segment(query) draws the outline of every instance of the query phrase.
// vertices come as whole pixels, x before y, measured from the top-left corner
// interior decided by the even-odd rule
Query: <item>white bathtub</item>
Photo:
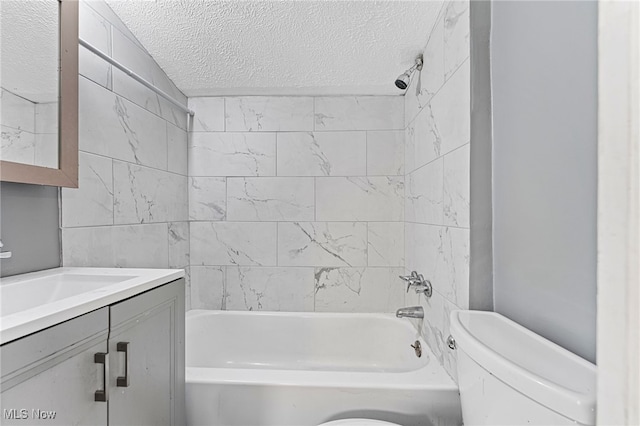
[[[363,314],[240,312],[193,310],[186,314],[186,389],[187,421],[189,425],[247,426],[251,425],[296,426],[315,425],[332,420],[354,417],[362,417],[390,421],[404,425],[457,425],[462,424],[458,389],[420,338],[423,354],[419,359],[410,346],[418,337],[410,322],[385,314]]]

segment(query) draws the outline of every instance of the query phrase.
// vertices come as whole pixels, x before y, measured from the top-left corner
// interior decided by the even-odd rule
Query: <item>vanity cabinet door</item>
[[[105,389],[104,379],[108,372],[103,364],[95,364],[95,354],[107,352],[108,320],[108,308],[103,308],[6,344],[0,348],[2,377],[0,384],[2,391],[0,398],[2,409],[0,425],[107,425],[107,402],[95,401],[95,392]]]
[[[109,354],[111,369],[109,405],[109,425],[184,425],[184,281],[181,279],[110,306],[111,324],[109,343]]]

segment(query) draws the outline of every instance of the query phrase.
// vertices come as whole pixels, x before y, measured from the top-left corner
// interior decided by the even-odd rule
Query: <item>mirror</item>
[[[70,187],[77,187],[78,181],[78,0],[1,0],[0,5],[1,58],[0,89],[0,174],[1,180],[6,181]]]

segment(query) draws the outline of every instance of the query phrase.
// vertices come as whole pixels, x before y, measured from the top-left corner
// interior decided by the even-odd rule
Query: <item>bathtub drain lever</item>
[[[410,345],[414,350],[417,357],[421,357],[422,353],[422,350],[420,341],[416,340],[414,344],[412,345]]]

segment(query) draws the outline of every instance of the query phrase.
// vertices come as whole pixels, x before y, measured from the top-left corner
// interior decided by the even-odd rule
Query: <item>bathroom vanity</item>
[[[184,425],[184,270],[80,268],[58,268],[50,270],[3,279],[0,285],[2,304],[0,331],[1,394],[2,424],[93,425]]]

